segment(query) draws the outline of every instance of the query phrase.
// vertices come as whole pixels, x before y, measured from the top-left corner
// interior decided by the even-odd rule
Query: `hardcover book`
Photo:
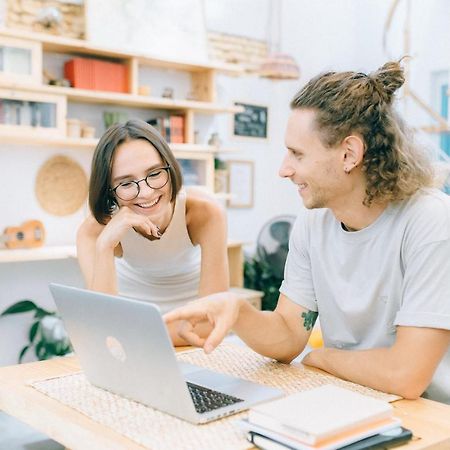
[[[336,435],[353,429],[392,418],[393,412],[392,406],[387,402],[369,397],[334,385],[325,385],[320,387],[290,395],[281,399],[258,405],[250,409],[248,420],[250,424],[254,424],[276,432],[283,433],[294,437],[300,441],[310,445],[315,445]]]

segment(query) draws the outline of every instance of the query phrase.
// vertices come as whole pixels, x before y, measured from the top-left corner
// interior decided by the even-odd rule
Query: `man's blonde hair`
[[[330,72],[319,75],[308,82],[295,96],[291,103],[291,109],[303,108],[315,110],[316,114],[315,124],[324,145],[330,148],[337,145],[350,134],[356,132],[362,136],[365,146],[365,151],[362,166],[366,179],[366,196],[363,203],[369,205],[373,202],[396,201],[408,198],[420,189],[433,185],[434,175],[431,163],[422,150],[415,146],[411,134],[393,108],[394,93],[403,85],[405,80],[403,70],[399,62],[388,62],[376,71],[368,75],[355,72]]]

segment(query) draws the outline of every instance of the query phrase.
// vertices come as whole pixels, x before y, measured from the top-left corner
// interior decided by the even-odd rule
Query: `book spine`
[[[174,115],[170,116],[170,142],[173,143],[184,143],[184,117],[182,116],[177,115]]]
[[[163,125],[164,135],[163,135],[165,139],[168,143],[171,143],[171,135],[170,122],[170,118],[168,117],[164,117],[162,120]]]

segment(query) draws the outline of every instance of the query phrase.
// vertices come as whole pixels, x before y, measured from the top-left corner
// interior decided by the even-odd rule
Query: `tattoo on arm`
[[[318,316],[318,312],[312,311],[302,312],[301,316],[304,320],[303,324],[305,329],[309,332],[313,327],[316,321]]]

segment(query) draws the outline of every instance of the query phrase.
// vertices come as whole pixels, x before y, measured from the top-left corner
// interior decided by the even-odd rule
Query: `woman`
[[[195,298],[229,289],[226,238],[226,218],[223,209],[204,193],[193,189],[188,192],[181,189],[182,179],[180,167],[164,139],[153,127],[140,120],[131,120],[124,124],[116,124],[109,128],[101,138],[94,152],[89,189],[89,204],[91,215],[82,223],[77,236],[78,260],[88,288],[114,295],[118,294],[157,303],[164,313]],[[178,323],[169,329],[175,345],[182,345],[183,341],[177,336]]]

